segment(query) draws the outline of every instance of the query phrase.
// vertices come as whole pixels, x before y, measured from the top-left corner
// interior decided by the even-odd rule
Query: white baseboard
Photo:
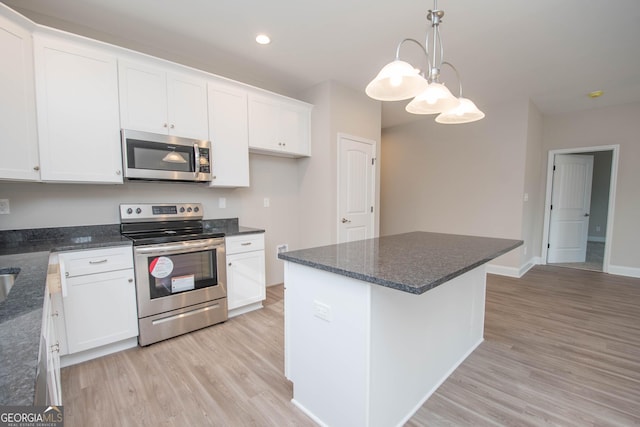
[[[594,236],[588,236],[588,241],[593,242],[599,242],[603,243],[606,242],[606,237]]]
[[[636,278],[640,278],[640,268],[629,267],[612,265],[610,264],[608,269],[608,273],[618,275]]]
[[[96,348],[76,353],[61,356],[60,360],[60,364],[62,368],[73,365],[104,356],[138,346],[138,336]]]
[[[534,266],[542,263],[540,257],[533,257],[519,268],[515,267],[510,267],[492,264],[487,264],[486,271],[488,273],[500,275],[509,277],[520,278]]]

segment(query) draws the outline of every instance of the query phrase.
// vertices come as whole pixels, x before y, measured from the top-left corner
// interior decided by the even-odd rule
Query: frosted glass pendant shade
[[[420,72],[408,63],[400,60],[396,60],[383,67],[376,77],[367,85],[365,92],[371,98],[383,101],[396,101],[411,98],[425,90],[429,83],[418,73]]]
[[[443,124],[456,124],[473,122],[484,118],[485,114],[480,110],[477,107],[471,100],[464,98],[458,98],[459,104],[452,109],[444,112],[436,117],[436,122]]]
[[[458,101],[456,97],[454,97],[444,84],[434,82],[429,84],[425,90],[414,98],[406,107],[406,111],[415,114],[435,114],[450,110],[458,105]]]

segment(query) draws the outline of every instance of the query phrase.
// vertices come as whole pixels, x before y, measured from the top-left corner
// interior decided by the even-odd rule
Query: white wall
[[[302,94],[301,99],[314,104],[312,124],[312,158],[299,160],[300,198],[299,202],[300,224],[300,247],[310,247],[336,243],[338,222],[337,209],[337,133],[344,133],[377,141],[378,154],[380,150],[381,108],[380,102],[368,98],[363,91],[356,91],[334,82],[325,82],[311,88]],[[376,178],[376,194],[375,207],[379,210],[380,203],[379,166]],[[375,228],[377,236],[379,213],[377,211]]]
[[[524,188],[522,201],[523,205],[522,232],[522,239],[524,243],[521,253],[521,266],[533,265],[538,262],[541,255],[541,248],[544,213],[544,189],[540,182],[544,179],[542,169],[544,161],[542,147],[543,118],[536,106],[529,101],[529,113],[527,123],[527,133]],[[524,194],[528,196],[528,201],[524,201]]]
[[[0,215],[0,230],[106,224],[118,224],[120,220],[118,207],[119,203],[152,202],[203,202],[205,219],[238,217],[241,225],[265,229],[267,285],[283,283],[283,263],[276,258],[276,245],[289,242],[291,248],[298,247],[298,201],[297,160],[257,155],[250,155],[251,188],[238,189],[214,189],[194,184],[147,182],[130,182],[120,185],[57,184],[0,182],[0,198],[10,199],[11,215]],[[221,196],[226,198],[227,208],[218,209],[218,200]],[[263,208],[264,197],[270,197],[270,208]]]
[[[626,273],[640,275],[640,259],[638,245],[640,240],[640,103],[623,105],[544,117],[543,126],[543,141],[545,154],[550,150],[620,144],[620,150],[614,218],[607,218],[613,222],[613,234],[609,236],[611,245],[611,258],[610,263],[612,267],[622,267]]]
[[[527,140],[531,141],[531,151],[535,151],[537,135],[526,127],[531,112],[528,99],[492,107],[485,119],[474,123],[459,125],[441,125],[434,122],[434,117],[430,116],[413,123],[384,130],[382,136],[382,169],[381,184],[382,190],[381,235],[387,235],[416,230],[517,239],[523,238],[523,191],[525,187],[525,159],[527,152]],[[522,247],[495,260],[493,264],[516,269],[521,268]],[[532,171],[527,184],[536,177]]]

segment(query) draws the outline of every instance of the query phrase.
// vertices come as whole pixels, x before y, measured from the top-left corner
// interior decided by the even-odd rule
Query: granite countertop
[[[414,294],[421,294],[485,263],[523,244],[522,240],[517,240],[423,232],[412,232],[396,235],[280,253],[278,258],[375,284]]]
[[[50,252],[70,251],[128,245],[132,244],[131,240],[121,236],[119,224],[32,229],[0,231],[0,273],[18,273],[15,283],[6,300],[0,303],[0,405],[33,405],[35,378],[41,331],[42,313]],[[202,221],[206,230],[223,233],[227,236],[256,233],[261,233],[266,230],[239,226],[237,218]]]

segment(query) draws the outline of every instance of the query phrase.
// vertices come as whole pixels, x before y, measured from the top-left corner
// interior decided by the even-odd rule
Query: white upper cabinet
[[[117,60],[115,56],[87,43],[73,41],[49,35],[35,34],[34,39],[38,131],[41,166],[41,177],[43,181],[103,183],[122,183],[122,167],[119,125]]]
[[[247,91],[234,85],[221,82],[208,82],[209,124],[209,138],[212,143],[212,174],[211,187],[249,187],[248,121],[247,100]]]
[[[121,61],[119,64],[120,90],[120,109],[122,128],[199,139],[208,140],[207,105],[207,93],[206,80],[185,74],[169,72],[165,69],[147,64]]]
[[[34,86],[32,40],[30,29],[21,26],[11,20],[4,17],[4,13],[11,14],[7,9],[0,9],[0,56],[2,60],[0,71],[0,179],[39,181],[40,177],[36,125],[36,116]]]
[[[312,106],[303,102],[272,94],[261,94],[249,93],[249,145],[252,151],[259,153],[293,157],[310,157],[310,118]]]

